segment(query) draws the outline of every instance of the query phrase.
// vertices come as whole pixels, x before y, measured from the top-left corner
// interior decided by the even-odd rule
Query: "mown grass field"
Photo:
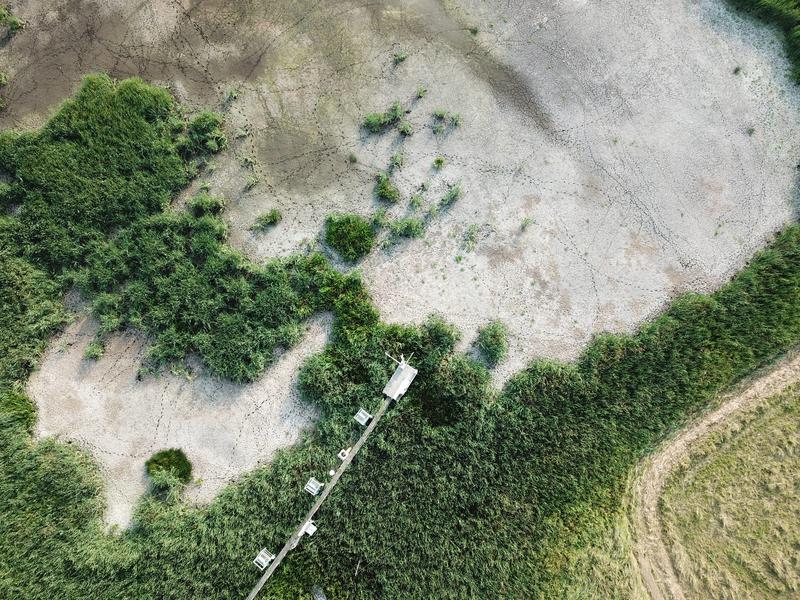
[[[391,367],[382,352],[413,354],[420,375],[401,404],[392,410],[317,517],[321,530],[295,550],[266,589],[265,598],[299,598],[320,583],[330,598],[541,598],[628,597],[635,587],[620,526],[629,470],[667,433],[708,403],[717,392],[783,350],[800,343],[800,226],[789,226],[731,282],[711,296],[686,295],[633,336],[600,336],[573,365],[538,360],[513,377],[500,393],[491,390],[487,368],[454,350],[458,333],[439,319],[415,328],[385,325],[357,276],[339,274],[320,256],[309,255],[258,265],[228,247],[220,203],[200,198],[188,213],[169,210],[169,202],[224,143],[215,117],[186,120],[168,93],[136,81],[117,83],[95,76],[39,131],[0,137],[0,166],[11,182],[0,193],[0,346],[0,598],[238,598],[248,591],[257,576],[250,562],[261,546],[277,549],[311,502],[301,489],[309,474],[326,472],[337,450],[347,445],[357,431],[351,416],[360,405],[374,410]],[[333,342],[304,366],[300,380],[305,398],[323,409],[318,428],[302,445],[280,453],[272,464],[247,475],[206,508],[194,509],[179,501],[179,492],[147,496],[137,510],[134,527],[118,536],[102,533],[101,481],[90,457],[69,446],[29,436],[34,411],[22,390],[50,335],[66,318],[60,299],[73,285],[92,301],[105,333],[128,326],[150,334],[154,347],[145,377],[196,352],[217,376],[245,381],[261,375],[279,347],[296,342],[304,319],[322,309],[335,314]]]
[[[688,597],[729,599],[748,598],[788,598],[800,595],[800,521],[797,517],[800,486],[800,388],[795,387],[767,401],[757,409],[732,419],[723,430],[712,435],[692,448],[691,455],[671,476],[661,500],[662,522],[675,568]]]

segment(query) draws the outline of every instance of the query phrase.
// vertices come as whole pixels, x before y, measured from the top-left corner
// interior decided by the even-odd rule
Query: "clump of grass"
[[[444,166],[446,161],[444,157],[438,156],[436,157],[435,157],[432,164],[435,170],[441,170]]]
[[[103,356],[105,349],[105,347],[102,341],[98,339],[93,339],[87,346],[84,351],[84,358],[88,360],[97,360]]]
[[[413,209],[417,209],[421,206],[423,201],[423,197],[421,193],[416,193],[411,196],[410,200],[410,204]]]
[[[432,125],[433,134],[440,134],[444,132],[448,126],[455,128],[461,125],[462,121],[462,116],[458,113],[451,113],[443,109],[438,109],[433,112],[434,123]]]
[[[194,155],[211,154],[216,153],[227,147],[227,139],[222,129],[223,117],[210,111],[202,111],[189,121],[186,133],[179,136],[176,141],[177,150],[185,157]]]
[[[351,152],[350,154],[349,152],[347,159],[349,164],[356,164],[358,161],[356,154]]]
[[[441,199],[440,204],[443,207],[447,207],[451,205],[461,197],[462,193],[461,189],[460,184],[453,184]]]
[[[400,51],[394,53],[393,58],[394,65],[396,66],[400,64],[405,61],[408,57],[408,55],[405,51]]]
[[[236,88],[232,87],[227,90],[225,100],[229,103],[235,101],[239,96],[239,90]]]
[[[464,250],[468,252],[472,252],[475,248],[477,244],[478,238],[479,228],[477,224],[470,224],[465,231],[463,244],[464,246]]]
[[[282,215],[277,208],[272,208],[271,210],[259,216],[251,226],[250,229],[256,231],[264,231],[278,224],[282,219]]]
[[[377,134],[382,132],[390,126],[399,122],[405,113],[401,103],[396,100],[387,111],[380,113],[370,113],[364,118],[363,125],[370,133]]]
[[[212,216],[217,216],[224,210],[225,204],[224,198],[220,196],[213,196],[208,194],[206,190],[198,194],[188,202],[187,206],[191,214],[197,218],[209,215]]]
[[[390,165],[391,169],[400,169],[403,167],[405,160],[405,155],[401,152],[397,152],[391,156],[390,161]]]
[[[13,34],[21,30],[25,27],[25,22],[15,15],[11,13],[9,9],[4,5],[0,5],[0,25],[6,26],[11,34]]]
[[[524,232],[533,223],[533,219],[531,217],[527,216],[523,218],[523,219],[520,226],[520,230]]]
[[[257,186],[260,181],[258,177],[253,173],[246,178],[245,183],[245,190],[250,190]]]
[[[489,365],[495,366],[505,358],[508,352],[508,330],[505,324],[499,321],[492,321],[479,330],[475,343],[475,347],[479,350]]]
[[[177,448],[172,448],[157,452],[145,462],[146,472],[152,477],[161,472],[169,473],[184,483],[188,483],[191,479],[192,467],[190,462],[183,451]]]
[[[7,73],[3,72],[0,72],[0,87],[6,86],[8,83],[9,79]]]
[[[408,217],[394,221],[391,225],[391,230],[392,234],[399,237],[412,238],[418,238],[422,236],[424,232],[424,224],[421,219],[413,217]]]
[[[385,208],[381,208],[376,211],[373,215],[371,220],[372,226],[376,229],[383,229],[389,227],[391,223]]]
[[[476,26],[472,26],[467,30],[474,36],[476,36],[479,32],[479,28]]]
[[[346,260],[350,262],[356,262],[369,253],[374,245],[375,234],[369,222],[358,215],[350,213],[329,215],[326,219],[325,242]]]
[[[376,184],[374,190],[376,197],[382,200],[392,203],[397,203],[400,199],[400,191],[394,184],[388,174],[384,172],[379,172],[376,176]]]
[[[416,92],[416,98],[421,99],[425,97],[428,91],[426,86],[424,85],[419,85]]]
[[[740,74],[742,69],[741,68],[740,66],[736,66],[733,70],[733,74],[735,75],[739,75]]]
[[[397,128],[398,132],[407,137],[412,135],[414,131],[413,126],[409,121],[405,120],[398,124]]]
[[[754,135],[755,131],[755,128],[753,127],[748,127],[746,130],[747,135],[750,136]]]

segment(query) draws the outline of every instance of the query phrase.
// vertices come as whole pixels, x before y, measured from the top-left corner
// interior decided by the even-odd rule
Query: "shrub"
[[[416,95],[418,99],[421,99],[425,97],[427,93],[427,88],[425,85],[421,85],[419,86],[418,86]]]
[[[400,51],[396,52],[393,56],[393,60],[395,65],[398,65],[403,62],[408,58],[408,54],[404,51]]]
[[[152,477],[158,472],[165,472],[170,473],[184,483],[188,483],[191,479],[192,470],[191,463],[181,449],[173,448],[157,452],[145,462],[146,472]]]
[[[445,158],[440,156],[434,159],[432,164],[433,164],[434,169],[438,170],[442,169],[445,163]]]
[[[376,184],[374,190],[375,195],[382,200],[393,203],[397,203],[400,199],[400,191],[392,182],[388,174],[384,172],[381,172],[376,175]]]
[[[368,222],[358,215],[346,213],[329,215],[326,220],[325,242],[335,250],[347,261],[356,262],[371,251],[375,237],[374,231]]]
[[[501,321],[492,321],[479,330],[475,345],[489,364],[493,366],[499,363],[506,357],[508,350],[508,329]]]
[[[282,216],[280,212],[277,208],[274,208],[269,211],[259,216],[250,228],[252,230],[259,231],[263,231],[277,224],[282,220]]]
[[[0,5],[0,25],[6,26],[12,34],[17,32],[25,27],[25,23],[19,18],[11,13],[7,7],[3,5]]]

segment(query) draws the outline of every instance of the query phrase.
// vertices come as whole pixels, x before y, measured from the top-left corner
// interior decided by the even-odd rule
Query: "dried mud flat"
[[[225,111],[233,145],[201,179],[229,199],[230,242],[258,260],[320,246],[319,235],[327,213],[347,210],[371,216],[380,206],[372,197],[373,175],[387,167],[390,155],[402,149],[406,163],[394,176],[405,197],[388,211],[392,218],[412,213],[408,200],[424,181],[430,184],[417,215],[436,203],[451,183],[462,182],[464,198],[431,219],[423,238],[376,250],[359,266],[385,320],[417,323],[436,311],[463,330],[466,347],[484,322],[498,317],[511,328],[511,353],[495,372],[498,385],[537,355],[569,360],[600,330],[630,331],[683,290],[708,291],[726,280],[794,214],[799,99],[789,83],[778,34],[735,16],[720,0],[680,1],[668,4],[588,0],[485,2],[359,2],[164,0],[131,3],[120,0],[31,0],[10,4],[29,26],[0,49],[0,60],[11,77],[1,126],[35,126],[77,86],[83,73],[104,70],[117,77],[137,75],[170,88],[189,108],[208,106]],[[73,359],[51,373],[50,383],[31,387],[41,408],[40,429],[88,444],[117,486],[97,432],[105,427],[70,420],[61,388],[83,389],[71,402],[111,403],[108,380],[85,381],[77,350]],[[358,129],[364,113],[385,109],[396,98],[405,104],[416,133],[403,143],[395,131],[376,138]],[[147,416],[114,423],[120,434],[149,440],[158,423]],[[461,114],[462,125],[434,136],[431,111],[440,108]],[[256,217],[275,206],[285,215],[279,226],[264,234],[248,230]],[[178,387],[168,376],[153,383],[152,396],[168,401]],[[126,374],[138,368],[139,355],[122,349],[116,358]],[[191,385],[184,393],[196,403],[180,410],[199,410],[210,398]],[[128,460],[127,472],[141,474],[141,457]],[[447,159],[441,172],[430,166],[437,155]],[[400,50],[409,57],[397,66],[391,56]],[[41,370],[47,373],[55,356],[51,350]],[[415,99],[419,84],[429,89],[425,98]],[[259,185],[245,190],[250,175],[258,176]],[[472,227],[475,248],[465,238]],[[246,461],[230,470],[251,468]]]
[[[664,538],[659,500],[673,470],[689,456],[693,445],[700,442],[714,432],[722,430],[732,417],[753,409],[800,380],[800,354],[796,351],[775,365],[756,374],[720,399],[719,406],[701,417],[670,439],[651,457],[646,460],[634,486],[631,519],[635,541],[634,551],[644,585],[652,600],[685,600],[686,595],[673,565],[668,546]]]

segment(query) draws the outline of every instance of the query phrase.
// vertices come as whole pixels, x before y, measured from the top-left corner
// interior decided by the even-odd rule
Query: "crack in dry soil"
[[[718,407],[702,416],[671,439],[644,463],[643,469],[634,486],[631,519],[634,538],[634,552],[645,587],[652,600],[684,600],[686,596],[674,568],[669,550],[663,535],[659,501],[671,472],[690,452],[693,444],[725,426],[727,420],[739,412],[751,409],[763,401],[776,395],[800,379],[800,350],[796,350],[776,363],[759,371],[722,397]]]

